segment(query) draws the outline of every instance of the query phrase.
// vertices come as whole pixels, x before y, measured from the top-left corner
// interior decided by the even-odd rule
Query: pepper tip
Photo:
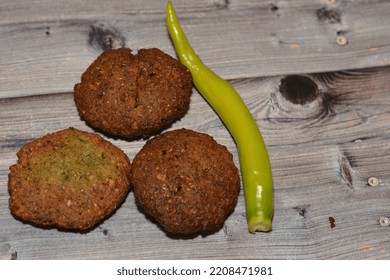
[[[248,221],[248,230],[251,234],[255,234],[257,232],[268,232],[272,231],[272,220],[261,218],[258,217],[257,220],[253,221]]]

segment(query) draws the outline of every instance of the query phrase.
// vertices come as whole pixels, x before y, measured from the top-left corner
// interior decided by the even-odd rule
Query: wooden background
[[[71,126],[88,131],[93,131],[79,118],[73,99],[73,87],[85,69],[103,50],[125,46],[136,51],[141,48],[157,47],[175,57],[174,51],[165,26],[165,1],[120,0],[100,1],[1,0],[0,8],[0,259],[253,259],[390,259],[390,227],[383,223],[390,214],[390,1],[340,0],[269,0],[173,0],[176,11],[190,42],[206,64],[233,84],[249,107],[259,126],[267,143],[274,174],[275,211],[273,232],[252,235],[247,232],[243,194],[241,190],[237,207],[220,231],[211,235],[185,239],[168,236],[136,209],[132,192],[117,212],[91,232],[84,234],[42,229],[15,219],[8,210],[8,167],[16,162],[16,152],[28,141]],[[236,147],[225,127],[194,88],[190,112],[169,129],[184,127],[208,133],[232,152],[238,166]],[[105,137],[125,151],[131,160],[144,144],[142,140],[129,142]]]

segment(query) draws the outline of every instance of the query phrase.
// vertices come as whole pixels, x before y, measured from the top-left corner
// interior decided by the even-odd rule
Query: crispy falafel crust
[[[81,83],[76,84],[74,88],[74,99],[80,115],[90,126],[113,136],[128,139],[148,137],[168,127],[185,115],[189,108],[190,98],[192,91],[192,76],[189,70],[177,60],[158,49],[140,49],[136,55],[132,54],[130,49],[125,48],[104,51],[88,68],[81,77]]]
[[[219,144],[209,135],[185,129],[179,129],[166,132],[147,141],[143,147],[133,160],[131,174],[131,180],[137,205],[148,215],[152,217],[168,232],[176,234],[192,234],[211,233],[220,229],[228,216],[234,209],[240,189],[240,179],[238,170],[233,161],[232,155],[225,146]]]
[[[21,219],[38,225],[68,229],[86,230],[92,228],[112,213],[123,201],[126,197],[130,188],[129,174],[131,165],[129,160],[125,153],[117,147],[97,134],[85,132],[72,128],[50,134],[26,144],[17,152],[18,162],[10,167],[8,186],[10,194],[9,205],[13,214]]]

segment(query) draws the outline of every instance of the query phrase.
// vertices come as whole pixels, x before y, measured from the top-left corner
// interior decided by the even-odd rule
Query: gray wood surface
[[[8,169],[16,160],[16,152],[27,142],[51,132],[71,126],[93,132],[79,117],[73,99],[73,86],[86,68],[105,48],[125,46],[134,49],[157,47],[170,54],[175,55],[165,27],[165,0],[159,1],[52,1],[2,0],[0,6],[0,259],[91,259],[306,259],[390,259],[390,227],[381,225],[380,218],[390,217],[390,124],[390,1],[266,1],[244,0],[221,1],[173,0],[176,10],[189,39],[198,53],[209,66],[232,83],[240,93],[256,119],[267,144],[273,169],[275,190],[275,214],[273,232],[252,235],[247,232],[243,194],[241,190],[237,207],[220,231],[211,235],[185,239],[169,236],[137,210],[132,192],[117,212],[92,231],[84,234],[39,228],[15,219],[8,209]],[[194,89],[189,113],[169,129],[184,127],[208,133],[231,151],[238,166],[238,155],[232,138],[215,113]],[[316,84],[318,95],[299,105],[290,90],[282,96],[281,85],[289,74],[298,74],[309,79]],[[116,140],[103,136],[123,149],[131,160],[145,142]],[[369,178],[377,178],[377,184],[371,182]]]

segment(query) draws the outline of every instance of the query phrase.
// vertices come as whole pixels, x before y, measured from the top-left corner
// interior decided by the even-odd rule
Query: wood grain
[[[274,230],[269,233],[248,234],[246,223],[243,190],[236,208],[219,233],[191,238],[178,238],[167,235],[137,209],[132,192],[117,212],[91,232],[84,234],[39,228],[16,219],[8,210],[8,167],[16,162],[16,152],[26,143],[45,134],[72,126],[87,131],[93,131],[79,117],[73,99],[73,86],[88,65],[103,49],[125,45],[135,49],[156,46],[173,55],[173,49],[165,30],[163,9],[166,1],[109,1],[110,5],[99,4],[107,1],[6,1],[0,3],[0,44],[2,52],[0,59],[0,259],[92,259],[390,259],[389,227],[382,226],[379,221],[382,217],[390,217],[390,168],[390,44],[389,23],[390,7],[388,1],[324,1],[264,1],[244,0],[220,1],[174,1],[181,20],[193,45],[206,63],[231,82],[250,109],[262,132],[269,150],[275,185],[275,205]],[[189,113],[169,129],[184,127],[208,133],[231,151],[238,167],[238,157],[235,144],[221,121],[194,88]],[[103,136],[122,149],[132,160],[146,140],[131,141],[117,140]],[[289,76],[298,86],[286,85],[284,95],[279,91]],[[336,36],[348,37],[348,45],[337,45]],[[306,80],[315,85],[307,90],[301,82]],[[367,182],[373,177],[378,179],[378,184],[373,186]]]
[[[175,2],[183,27],[197,52],[210,67],[227,79],[232,79],[298,73],[307,73],[331,71],[390,65],[390,3],[386,1],[345,1],[335,4],[330,4],[326,1],[279,1],[274,3],[269,1],[239,1],[217,1],[179,1]],[[158,47],[174,56],[174,52],[166,30],[164,13],[165,1],[129,1],[125,3],[121,1],[111,1],[108,6],[105,1],[32,1],[22,0],[18,1],[4,1],[0,9],[0,44],[2,48],[0,59],[0,81],[2,96],[20,96],[72,91],[74,85],[83,71],[99,53],[108,40],[113,39],[135,50],[142,48]],[[345,36],[349,42],[345,45],[338,45],[337,36]]]

